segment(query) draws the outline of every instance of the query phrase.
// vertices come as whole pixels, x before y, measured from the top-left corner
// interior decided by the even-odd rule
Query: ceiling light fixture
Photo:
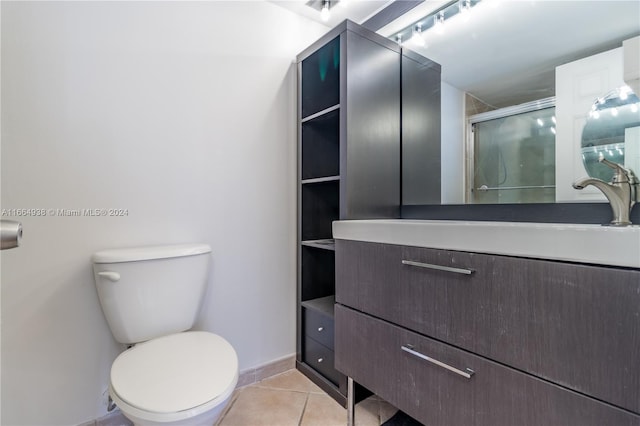
[[[339,4],[342,5],[346,5],[348,2],[345,0],[308,0],[305,4],[310,7],[320,12],[320,17],[323,22],[327,22],[331,19],[331,14],[330,9]]]
[[[443,33],[443,26],[446,21],[459,14],[463,14],[468,18],[470,10],[483,0],[454,0],[448,2],[443,6],[435,10],[429,14],[416,21],[399,32],[395,34],[395,41],[412,39],[417,31],[416,29],[419,25],[419,30],[423,38],[425,32],[431,28],[436,28],[439,33]]]
[[[324,2],[321,11],[321,18],[323,22],[327,22],[330,18],[330,4],[329,0],[324,0]]]

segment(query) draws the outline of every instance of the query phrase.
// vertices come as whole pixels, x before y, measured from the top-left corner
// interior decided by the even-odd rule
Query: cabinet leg
[[[347,426],[354,426],[355,405],[354,382],[352,378],[348,376],[347,387]]]

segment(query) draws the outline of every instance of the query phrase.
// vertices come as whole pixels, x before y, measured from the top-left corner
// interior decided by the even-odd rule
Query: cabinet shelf
[[[313,247],[301,245],[301,275],[300,302],[330,296],[335,293],[335,252],[331,250],[320,249]]]
[[[335,240],[333,239],[323,239],[321,240],[311,240],[303,241],[300,243],[304,246],[312,247],[326,250],[330,250],[335,251]]]
[[[301,184],[310,184],[321,183],[326,182],[337,181],[341,180],[339,175],[335,176],[331,176],[321,177],[315,178],[305,179],[301,181]]]
[[[301,134],[302,138],[300,143],[301,155],[301,178],[304,180],[327,176],[334,176],[340,174],[340,127],[339,118],[340,114],[338,109],[333,109],[317,117],[301,123]]]
[[[339,109],[340,108],[340,104],[336,104],[336,105],[330,107],[304,118],[301,121],[301,123],[305,123],[322,117],[330,113]]]
[[[332,238],[332,222],[339,219],[339,180],[332,180],[317,183],[310,185],[301,185],[301,241],[328,239]]]
[[[334,317],[334,312],[335,298],[334,294],[329,296],[323,297],[309,300],[301,302],[302,306],[308,309],[311,309],[322,313],[332,318]]]

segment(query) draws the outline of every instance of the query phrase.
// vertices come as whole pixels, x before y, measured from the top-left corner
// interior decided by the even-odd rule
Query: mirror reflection
[[[601,156],[610,161],[621,165],[636,172],[640,171],[640,103],[638,97],[629,87],[625,85],[610,92],[594,102],[583,130],[581,147],[582,159],[586,170],[589,176],[608,182],[612,180],[615,171],[598,160]]]
[[[468,174],[474,177],[470,186],[469,199],[470,203],[493,204],[516,203],[542,203],[555,202],[555,147],[556,123],[554,98],[542,102],[522,105],[517,108],[508,108],[475,116],[470,118],[473,159],[471,163],[474,169]]]
[[[587,163],[610,177],[611,171],[593,162],[588,151],[581,152],[580,136],[589,106],[595,97],[604,93],[614,85],[623,84],[623,52],[618,52],[615,60],[594,66],[588,59],[622,48],[623,42],[640,35],[640,2],[607,0],[547,1],[511,1],[489,0],[473,1],[471,10],[446,17],[441,26],[421,21],[422,17],[429,16],[456,3],[448,0],[436,0],[424,2],[400,18],[379,30],[380,34],[397,41],[399,33],[403,33],[404,46],[442,65],[442,202],[447,204],[478,203],[606,201],[600,192],[594,190],[576,191],[570,184],[583,174],[581,153],[585,155]],[[486,152],[469,142],[467,126],[471,116],[542,100],[556,97],[557,118],[559,123],[555,137],[555,176],[553,180],[546,172],[550,163],[545,159],[539,168],[524,174],[522,180],[512,181],[508,187],[543,187],[527,189],[505,189],[510,179],[516,177],[520,168],[530,168],[542,154],[516,147],[523,145],[522,138],[512,140],[510,145],[498,139],[479,143],[488,146]],[[559,78],[558,69],[585,60],[582,64],[571,69]],[[629,160],[629,147],[613,146],[612,153],[618,148],[625,153],[625,162]],[[519,118],[505,118],[502,125],[505,129]],[[606,69],[607,75],[589,75],[597,68]],[[507,156],[508,147],[519,154]],[[549,195],[555,184],[555,200]],[[630,129],[628,138],[636,137]],[[519,129],[514,135],[527,133]],[[528,179],[536,175],[541,179]],[[534,127],[526,131],[533,133]]]

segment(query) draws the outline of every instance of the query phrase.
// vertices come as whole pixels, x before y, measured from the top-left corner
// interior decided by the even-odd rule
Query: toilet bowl
[[[191,331],[202,302],[208,279],[210,247],[204,243],[104,250],[93,255],[94,276],[101,305],[111,332],[118,342],[132,346],[117,357],[111,368],[109,390],[112,399],[126,417],[136,425],[190,426],[195,425],[212,425],[218,418],[229,401],[238,380],[238,360],[235,350],[223,337],[204,331]]]
[[[122,353],[113,363],[110,378],[110,395],[123,414],[137,425],[212,425],[218,418],[227,404],[238,380],[238,363],[236,353],[227,341],[213,333],[192,331],[173,334],[141,343]]]

